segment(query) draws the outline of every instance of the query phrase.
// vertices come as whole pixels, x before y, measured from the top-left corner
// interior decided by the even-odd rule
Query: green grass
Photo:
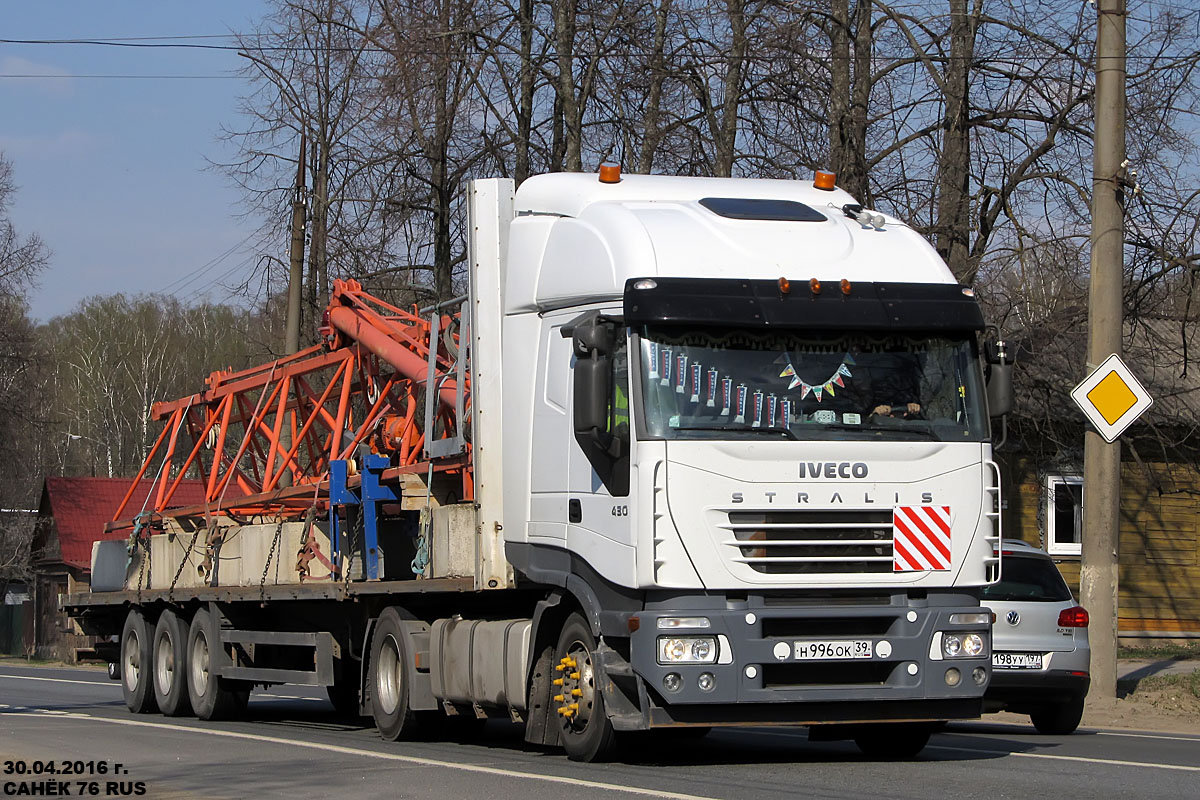
[[[1118,657],[1124,659],[1177,660],[1195,659],[1200,660],[1200,641],[1195,642],[1151,644],[1135,646],[1121,646],[1118,651]]]
[[[1180,689],[1200,699],[1200,670],[1196,670],[1189,674],[1175,675],[1157,675],[1148,677],[1138,682],[1136,692],[1159,690]]]

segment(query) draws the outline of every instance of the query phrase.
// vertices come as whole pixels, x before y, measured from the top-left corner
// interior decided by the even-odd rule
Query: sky
[[[51,250],[50,264],[29,296],[30,314],[41,322],[70,311],[87,296],[112,293],[170,292],[186,299],[229,300],[228,286],[245,267],[250,256],[244,245],[258,221],[239,219],[241,194],[205,159],[220,160],[231,152],[217,137],[221,126],[238,127],[237,99],[250,87],[235,74],[241,60],[234,51],[169,48],[132,48],[69,44],[0,44],[0,151],[12,164],[18,189],[9,212],[20,233],[38,233]],[[219,35],[252,29],[266,10],[263,0],[96,2],[92,0],[4,2],[0,39],[69,39]],[[88,78],[84,75],[221,76],[216,78]]]

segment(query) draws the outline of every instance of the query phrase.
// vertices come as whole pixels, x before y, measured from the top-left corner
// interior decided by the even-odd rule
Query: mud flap
[[[593,668],[597,685],[603,693],[606,714],[617,731],[647,730],[650,726],[649,701],[644,683],[634,672],[631,665],[616,651],[601,641],[593,655]]]

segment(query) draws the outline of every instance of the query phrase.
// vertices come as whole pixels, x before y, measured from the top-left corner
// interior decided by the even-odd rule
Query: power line
[[[210,271],[251,240],[257,234],[252,232],[230,247],[204,264],[192,271],[183,275],[167,284],[160,289],[160,293],[168,294],[180,291]]]
[[[147,74],[58,74],[6,73],[0,75],[0,79],[132,79],[155,80],[203,80],[216,79],[227,80],[232,79],[245,80],[245,76],[237,75],[163,74],[159,75]]]

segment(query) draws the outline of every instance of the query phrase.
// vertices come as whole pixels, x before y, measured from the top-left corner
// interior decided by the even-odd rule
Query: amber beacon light
[[[836,186],[836,173],[823,170],[816,170],[814,177],[814,187],[821,190],[830,191],[834,190]]]
[[[602,183],[612,184],[619,183],[621,179],[621,172],[619,164],[607,163],[602,163],[599,168],[599,181]]]

